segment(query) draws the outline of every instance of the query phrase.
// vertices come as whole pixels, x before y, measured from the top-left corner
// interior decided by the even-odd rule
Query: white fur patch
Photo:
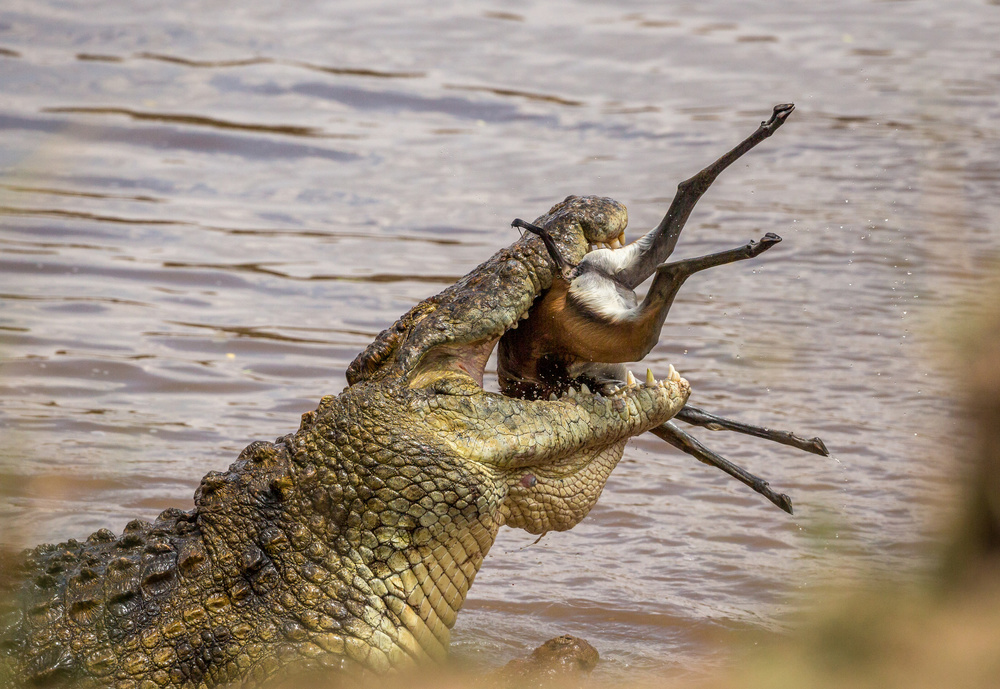
[[[609,249],[599,249],[586,253],[580,264],[590,266],[608,275],[614,275],[635,262],[639,249],[638,242],[635,242],[622,249],[615,250]]]
[[[575,303],[597,315],[613,321],[624,320],[633,317],[633,309],[638,305],[634,292],[620,287],[612,280],[606,276],[595,272],[591,269],[583,272],[572,280],[568,295]],[[592,255],[598,252],[591,252],[588,257]]]

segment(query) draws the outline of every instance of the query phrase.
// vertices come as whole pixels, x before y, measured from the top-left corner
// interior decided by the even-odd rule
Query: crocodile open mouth
[[[588,244],[588,251],[593,251],[599,249],[606,249],[615,250],[623,248],[626,244],[626,240],[625,231],[623,230],[620,235],[609,242],[596,242]]]
[[[751,135],[713,163],[678,185],[676,194],[659,225],[629,245],[625,243],[626,209],[618,201],[599,197],[568,197],[531,224],[517,218],[512,224],[533,233],[502,250],[446,290],[421,302],[385,331],[352,363],[347,372],[348,383],[394,379],[411,388],[468,391],[470,378],[481,390],[486,363],[496,347],[499,388],[506,397],[529,401],[576,400],[590,407],[597,398],[630,400],[659,395],[660,388],[689,389],[672,365],[660,380],[649,370],[638,379],[625,365],[642,360],[657,343],[663,323],[679,289],[690,276],[705,269],[755,257],[782,241],[773,233],[735,248],[681,261],[668,260],[696,203],[722,171],[778,129],[795,108],[783,103]],[[703,462],[717,466],[748,485],[788,512],[792,512],[789,497],[771,491],[767,483],[718,456],[676,425],[674,419],[713,430],[731,430],[771,440],[821,455],[829,454],[822,441],[733,421],[687,405],[650,431]],[[652,279],[641,303],[636,296],[635,288]]]

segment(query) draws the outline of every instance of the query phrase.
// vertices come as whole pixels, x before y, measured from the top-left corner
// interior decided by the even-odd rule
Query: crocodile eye
[[[537,483],[537,478],[533,474],[529,473],[523,476],[520,480],[521,485],[526,488],[530,488],[534,487]]]

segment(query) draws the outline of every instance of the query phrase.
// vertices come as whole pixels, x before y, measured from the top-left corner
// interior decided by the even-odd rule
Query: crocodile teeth
[[[591,392],[588,386],[584,383],[582,383],[580,389],[581,393],[584,393],[590,396]]]
[[[629,369],[626,376],[626,382],[627,386],[634,386],[638,384],[632,372]]]
[[[609,248],[614,249],[618,249],[622,247],[622,243],[620,242],[618,238],[616,238],[613,240],[608,244]]]
[[[668,379],[675,383],[680,382],[681,378],[679,374],[671,363],[668,370]]]
[[[558,399],[557,395],[553,392],[554,393],[550,393],[548,400],[553,402],[558,401]]]
[[[657,382],[651,370],[652,369],[647,368],[646,377],[645,383],[647,387],[655,387],[657,384]]]

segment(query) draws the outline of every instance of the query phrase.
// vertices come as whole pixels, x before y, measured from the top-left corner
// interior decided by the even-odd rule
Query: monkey
[[[517,361],[522,382],[527,371],[535,370],[542,379],[583,382],[599,387],[626,379],[623,363],[642,360],[657,343],[665,319],[680,287],[691,274],[714,266],[755,257],[781,241],[780,236],[769,232],[758,242],[751,241],[743,247],[706,256],[658,266],[646,297],[639,303],[636,294],[634,263],[642,260],[642,239],[620,250],[602,248],[589,252],[577,266],[569,266],[561,256],[551,238],[544,229],[518,218],[511,224],[541,236],[557,268],[552,286],[513,335],[505,339],[504,345],[510,352],[504,361]],[[508,371],[502,375],[509,380]]]
[[[666,263],[695,204],[722,171],[782,125],[794,109],[792,103],[775,106],[771,118],[731,151],[680,185],[661,224],[636,241],[620,248],[615,246],[593,249],[578,264],[570,266],[545,228],[516,218],[511,225],[539,236],[555,266],[552,285],[535,303],[524,321],[501,337],[498,353],[498,378],[503,392],[531,399],[556,398],[577,387],[610,395],[622,385],[639,384],[624,362],[641,361],[658,342],[663,323],[681,286],[695,272],[758,256],[782,241],[774,232],[737,248],[681,261]],[[785,512],[794,513],[790,497],[774,492],[767,483],[710,450],[671,420],[651,430],[654,434],[702,462],[716,466],[756,490]],[[675,419],[713,430],[729,430],[760,437],[824,456],[830,455],[821,438],[803,439],[792,433],[737,422],[686,404]],[[654,278],[644,299],[640,303],[634,290],[650,277]],[[651,371],[647,370],[646,384],[656,383]],[[679,377],[671,364],[669,376]]]

